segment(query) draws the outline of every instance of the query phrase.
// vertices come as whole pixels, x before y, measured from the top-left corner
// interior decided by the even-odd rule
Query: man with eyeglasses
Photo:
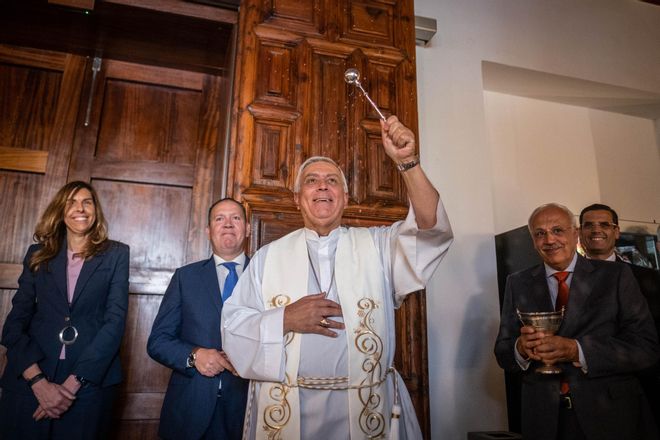
[[[617,212],[608,205],[600,204],[593,204],[584,208],[580,214],[580,242],[588,259],[615,261],[629,263],[616,253],[615,244],[620,235]],[[660,335],[660,271],[636,265],[629,265],[640,287],[642,293],[646,299],[656,324],[656,329]],[[639,376],[656,419],[656,424],[660,427],[660,363],[653,368],[642,372]]]
[[[615,253],[615,242],[619,238],[620,234],[618,223],[618,215],[613,209],[606,205],[600,204],[592,204],[581,211],[579,219],[580,225],[580,242],[588,258],[593,259],[613,261],[618,260],[625,261]]]
[[[630,270],[626,265],[587,259],[577,255],[578,231],[572,212],[562,204],[550,203],[536,208],[529,217],[528,226],[535,247],[544,263],[510,275],[507,282],[495,352],[499,365],[507,371],[522,374],[521,415],[523,438],[538,440],[657,440],[658,432],[635,372],[654,365],[660,356],[657,334],[648,307]],[[565,312],[561,326],[555,335],[520,324],[517,312],[549,312],[563,308]],[[537,374],[534,369],[541,363],[561,366],[563,373],[556,375]]]

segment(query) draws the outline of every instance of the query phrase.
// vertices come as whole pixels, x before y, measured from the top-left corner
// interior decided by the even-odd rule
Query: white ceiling
[[[619,113],[656,120],[660,118],[660,94],[574,78],[485,61],[482,62],[483,86],[485,90],[531,98]]]

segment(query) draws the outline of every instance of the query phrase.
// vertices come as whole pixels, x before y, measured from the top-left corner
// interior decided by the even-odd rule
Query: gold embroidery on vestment
[[[264,408],[264,429],[267,433],[268,439],[276,440],[281,438],[281,431],[285,425],[289,422],[291,414],[291,409],[286,397],[288,393],[288,387],[284,384],[274,384],[269,391],[269,398],[277,402]]]
[[[279,294],[273,297],[272,297],[270,301],[271,307],[281,307],[285,306],[289,304],[291,300],[289,296],[283,294]]]
[[[282,430],[290,420],[291,414],[291,408],[287,399],[287,395],[289,391],[290,378],[285,374],[285,383],[274,383],[269,390],[268,397],[276,403],[264,407],[264,424],[263,428],[266,433],[269,440],[277,440],[281,439]],[[282,307],[290,304],[290,299],[287,295],[279,294],[271,299],[270,304],[274,307]],[[285,335],[284,341],[285,349],[285,365],[286,363],[286,346],[292,342],[295,335],[292,331]]]
[[[364,354],[365,358],[362,363],[362,369],[367,375],[362,381],[358,390],[360,402],[364,405],[360,413],[359,425],[362,431],[371,439],[382,438],[385,433],[386,425],[385,418],[382,413],[377,410],[381,403],[381,395],[377,392],[380,384],[382,372],[380,363],[383,352],[383,344],[382,340],[372,327],[374,320],[372,316],[374,309],[378,308],[378,304],[372,299],[363,297],[358,303],[358,315],[361,319],[359,326],[355,330],[356,335],[355,344],[358,351]]]

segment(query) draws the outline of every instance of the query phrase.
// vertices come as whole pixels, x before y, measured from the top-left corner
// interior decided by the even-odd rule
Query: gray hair
[[[575,228],[577,227],[575,217],[571,210],[565,206],[561,204],[552,202],[554,203],[550,203],[544,204],[536,208],[531,214],[528,220],[528,228],[531,234],[533,232],[532,227],[532,223],[536,216],[541,212],[547,209],[552,208],[558,209],[564,212],[569,219],[572,227]]]
[[[302,175],[305,168],[314,163],[319,162],[325,162],[330,164],[336,167],[340,174],[344,192],[348,194],[348,187],[346,178],[342,170],[336,162],[330,158],[322,156],[313,156],[304,161],[299,167],[294,186],[294,193],[299,193],[301,185]]]

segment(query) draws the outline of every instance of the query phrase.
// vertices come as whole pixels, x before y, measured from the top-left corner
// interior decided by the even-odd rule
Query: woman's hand
[[[33,414],[33,418],[38,421],[44,418],[59,418],[63,413],[67,411],[75,399],[75,393],[66,388],[62,385],[54,383],[44,379],[36,383],[32,386],[32,390],[40,405]]]

